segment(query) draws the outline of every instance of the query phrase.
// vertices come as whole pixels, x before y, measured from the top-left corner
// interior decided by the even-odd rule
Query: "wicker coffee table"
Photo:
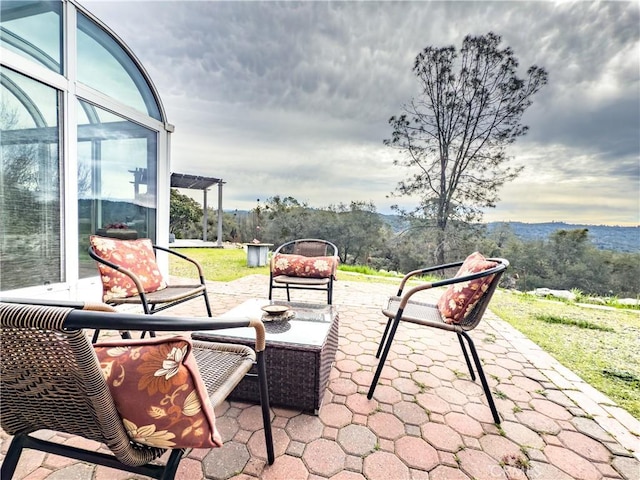
[[[338,314],[335,306],[285,302],[262,299],[251,299],[232,309],[218,318],[262,318],[265,324],[266,336],[266,351],[265,355],[270,404],[293,408],[317,414],[320,408],[338,346]],[[253,346],[255,341],[255,331],[250,328],[238,328],[231,330],[220,330],[213,332],[192,332],[192,338],[200,340],[235,343]],[[259,392],[257,378],[253,369],[239,384],[229,398],[246,401],[259,402]],[[272,321],[260,308],[267,305],[283,305],[289,307],[295,316],[287,320]]]

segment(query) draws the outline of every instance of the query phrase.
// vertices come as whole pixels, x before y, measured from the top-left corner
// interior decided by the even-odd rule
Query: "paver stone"
[[[54,472],[46,478],[48,479],[55,480],[80,480],[91,479],[93,471],[93,466],[83,463],[75,463],[62,469]]]
[[[338,428],[344,427],[350,423],[352,418],[352,412],[344,405],[328,403],[322,406],[319,412],[319,419],[327,426]]]
[[[457,468],[447,466],[441,465],[436,467],[433,471],[429,472],[429,480],[469,480],[470,477]]]
[[[252,457],[260,458],[266,460],[267,456],[266,451],[266,445],[265,441],[264,430],[259,430],[261,431],[254,432],[247,443],[247,446]],[[283,455],[286,451],[290,442],[290,439],[283,429],[279,428],[272,428],[274,451],[276,457]]]
[[[555,421],[544,415],[538,412],[526,410],[515,414],[518,421],[535,431],[542,433],[547,433],[555,435],[561,432],[561,428]]]
[[[415,437],[405,436],[395,442],[395,449],[396,455],[400,457],[409,467],[427,471],[437,466],[439,462],[438,453],[435,449],[421,438]]]
[[[394,440],[405,434],[405,428],[402,422],[395,416],[389,413],[383,412],[377,412],[369,417],[368,422],[368,427],[378,436],[382,438]]]
[[[570,421],[576,428],[579,431],[590,437],[600,441],[609,442],[613,440],[613,437],[592,419],[584,417],[575,417]]]
[[[419,404],[429,412],[441,414],[444,414],[452,410],[449,403],[433,393],[423,393],[416,395],[416,399]]]
[[[286,455],[278,458],[273,465],[267,465],[264,469],[260,477],[263,480],[271,480],[294,479],[306,480],[308,478],[309,474],[301,459]]]
[[[484,433],[482,426],[479,422],[466,414],[455,412],[450,412],[444,415],[446,424],[462,435],[468,436],[476,438],[480,438]]]
[[[290,419],[285,429],[292,440],[307,443],[312,441],[321,437],[324,428],[323,424],[319,418],[315,416],[307,415],[302,414]]]
[[[496,479],[507,480],[506,474],[499,462],[484,452],[478,450],[466,449],[457,453],[461,470],[468,474],[471,478],[478,479]]]
[[[528,470],[530,479],[551,480],[576,480],[555,466],[545,462],[531,461]]]
[[[553,445],[547,445],[543,451],[550,463],[556,466],[577,480],[598,480],[601,476],[596,467],[590,462],[569,449]]]
[[[354,455],[358,455],[362,456],[374,451],[377,439],[374,433],[365,426],[357,425],[349,425],[339,430],[337,437],[337,441],[347,454]]]
[[[609,462],[611,456],[609,450],[600,443],[593,439],[581,433],[566,430],[560,433],[558,437],[566,447],[584,457],[595,462]]]
[[[314,441],[308,444],[303,455],[303,459],[308,468],[311,473],[315,473],[322,476],[329,477],[344,469],[344,465],[346,457],[344,452],[337,443],[323,438]],[[286,478],[295,478],[290,476]]]
[[[378,451],[366,457],[363,464],[363,473],[368,480],[379,480],[402,479],[408,478],[409,470],[405,464],[395,455],[388,452]]]
[[[464,445],[461,436],[448,425],[433,423],[431,422],[422,426],[422,437],[437,449],[455,453]]]
[[[636,458],[630,457],[621,457],[619,456],[614,458],[612,465],[616,471],[618,471],[624,478],[628,480],[632,480],[640,478],[640,462]]]
[[[428,415],[424,409],[418,403],[404,401],[393,405],[393,413],[404,423],[410,425],[421,425],[427,422],[429,419]]]
[[[566,408],[551,401],[544,399],[534,399],[529,402],[530,406],[536,411],[553,419],[558,420],[571,420],[573,416]]]
[[[204,458],[202,463],[204,472],[206,477],[211,479],[222,480],[230,478],[238,472],[242,471],[249,460],[250,456],[246,446],[236,442],[228,442],[221,448],[212,450],[211,453]]]

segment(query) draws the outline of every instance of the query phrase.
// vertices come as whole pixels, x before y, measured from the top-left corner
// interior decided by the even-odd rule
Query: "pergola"
[[[222,187],[225,182],[221,179],[217,178],[199,176],[186,174],[171,173],[171,187],[176,188],[202,190],[204,195],[203,206],[203,242],[207,241],[207,190],[214,185],[218,184],[218,213],[217,236],[217,246],[222,247],[222,221],[223,217],[222,202]]]

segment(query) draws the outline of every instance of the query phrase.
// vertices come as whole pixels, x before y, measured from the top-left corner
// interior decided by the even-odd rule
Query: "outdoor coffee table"
[[[265,355],[270,404],[294,408],[317,414],[320,408],[338,346],[338,314],[335,306],[275,301],[264,299],[250,299],[219,317],[230,319],[263,318],[266,332],[266,348]],[[234,329],[192,333],[192,338],[200,340],[235,343],[251,346],[255,345],[255,330],[251,328]],[[256,373],[253,368],[228,398],[238,400],[259,402],[259,391]],[[265,314],[260,308],[267,305],[279,305],[288,306],[294,315],[291,319],[275,321]]]

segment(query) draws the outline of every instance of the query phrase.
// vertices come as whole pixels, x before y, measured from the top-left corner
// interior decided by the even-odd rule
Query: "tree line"
[[[405,273],[415,269],[438,264],[441,252],[437,247],[443,241],[440,233],[428,223],[415,218],[403,219],[400,229],[394,227],[379,214],[372,202],[354,202],[321,208],[313,208],[290,197],[273,196],[247,212],[223,212],[223,242],[247,243],[255,240],[276,245],[298,238],[322,238],[330,241],[338,246],[341,264],[368,266],[373,269]],[[597,249],[590,239],[588,229],[560,229],[541,240],[525,240],[518,238],[506,224],[489,231],[485,224],[458,222],[450,224],[446,239],[444,263],[462,260],[472,251],[479,251],[487,256],[508,258],[511,265],[505,276],[503,285],[525,291],[541,287],[556,289],[577,289],[584,293],[603,296],[634,297],[640,295],[640,254]],[[196,201],[174,189],[171,193],[171,231],[178,238],[202,238],[203,209]],[[208,238],[217,239],[217,212],[211,209],[208,213]]]

